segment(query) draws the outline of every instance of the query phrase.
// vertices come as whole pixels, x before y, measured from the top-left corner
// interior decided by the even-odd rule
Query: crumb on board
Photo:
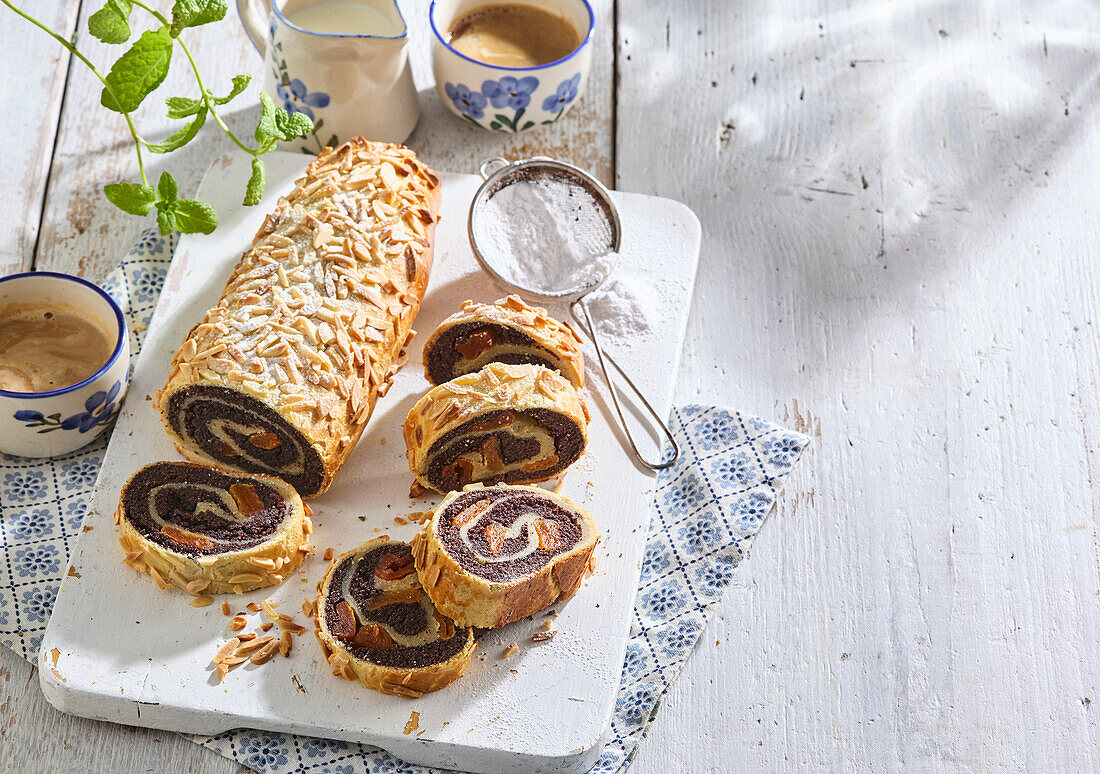
[[[332,547],[328,547],[324,553],[323,558],[326,561],[331,561],[334,556],[334,550]]]
[[[505,648],[502,653],[502,657],[506,659],[510,658],[513,655],[519,650],[519,646],[518,642],[513,642]]]
[[[228,616],[232,615],[231,609],[228,601],[223,601],[221,608],[223,615]]]
[[[403,732],[404,735],[408,735],[419,728],[419,712],[413,710],[409,719],[405,725]]]

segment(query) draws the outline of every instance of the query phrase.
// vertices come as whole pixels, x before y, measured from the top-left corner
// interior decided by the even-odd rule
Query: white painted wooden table
[[[593,82],[582,104],[558,127],[510,140],[462,127],[426,92],[422,123],[409,143],[439,168],[467,172],[483,156],[549,153],[587,165],[615,187],[683,199],[699,213],[704,229],[701,270],[678,393],[680,401],[720,402],[781,419],[818,437],[639,751],[632,772],[821,771],[1096,771],[1100,765],[1100,495],[1092,477],[1100,474],[1100,268],[1100,9],[1093,0],[963,3],[814,0],[700,0],[675,4],[602,0]],[[96,105],[98,89],[47,39],[0,12],[0,131],[6,145],[0,161],[0,272],[33,265],[101,277],[145,225],[105,204],[98,185],[135,174],[120,123]],[[240,767],[175,736],[62,717],[46,705],[26,664],[0,652],[0,771],[237,771]],[[230,23],[200,36],[197,54],[216,84],[260,62]],[[190,192],[210,157],[230,148],[210,135],[166,161]],[[81,28],[97,4],[37,0],[31,5],[63,30]],[[416,74],[426,89],[425,0],[404,0],[415,27]],[[155,105],[143,126],[167,128]]]

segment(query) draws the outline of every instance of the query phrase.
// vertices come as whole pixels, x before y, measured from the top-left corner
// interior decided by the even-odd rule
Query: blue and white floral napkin
[[[671,428],[683,453],[675,466],[660,473],[654,497],[648,540],[620,688],[608,744],[591,772],[611,774],[628,766],[661,701],[705,628],[710,610],[716,605],[809,439],[760,418],[717,407],[691,405],[674,408]],[[0,455],[0,641],[34,664],[44,628],[84,517],[106,444],[106,435],[89,447],[59,459],[33,460]],[[235,730],[213,737],[194,736],[194,740],[261,773],[328,772],[335,774],[435,774],[438,770],[407,764],[379,749],[359,744],[249,730]],[[177,240],[149,230],[102,284],[126,312],[131,332],[132,358],[137,355]]]

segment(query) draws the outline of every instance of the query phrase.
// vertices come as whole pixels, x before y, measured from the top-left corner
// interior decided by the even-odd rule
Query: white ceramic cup
[[[500,0],[433,0],[429,10],[429,17],[433,32],[433,70],[441,100],[456,115],[468,122],[485,129],[507,133],[515,133],[554,123],[573,107],[583,94],[591,64],[591,54],[595,17],[588,0],[510,0],[538,7],[565,17],[581,35],[581,44],[567,56],[545,65],[524,68],[502,67],[479,62],[459,52],[446,41],[446,33],[456,19],[478,7],[495,3]]]
[[[237,0],[237,8],[246,31],[264,60],[264,89],[275,99],[276,105],[307,115],[315,121],[312,134],[279,145],[282,149],[315,153],[359,135],[369,140],[401,143],[411,134],[419,119],[419,103],[408,60],[408,28],[395,0],[354,0],[381,15],[392,34],[349,34],[316,32],[297,26],[287,19],[295,13],[319,4],[322,0]]]
[[[111,297],[99,287],[76,276],[50,272],[30,272],[0,277],[0,309],[12,303],[59,303],[84,314],[114,338],[115,345],[109,358],[96,373],[76,384],[46,392],[19,392],[0,390],[0,452],[27,457],[49,457],[63,455],[79,449],[98,437],[113,419],[127,390],[129,379],[129,337],[122,311]]]

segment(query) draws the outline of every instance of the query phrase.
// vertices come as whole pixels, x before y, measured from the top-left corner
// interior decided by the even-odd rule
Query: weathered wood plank
[[[36,774],[70,771],[86,774],[116,774],[120,772],[170,772],[182,774],[240,774],[242,767],[176,734],[93,721],[62,714],[48,704],[41,693],[35,668],[5,648],[0,648],[0,752],[0,771]]]
[[[637,4],[621,17],[618,187],[684,199],[703,222],[703,254],[679,399],[722,402],[775,417],[819,436],[743,566],[719,614],[673,690],[635,764],[637,771],[1096,771],[1100,757],[1097,723],[1100,548],[1095,478],[1100,367],[1094,321],[1100,307],[1095,202],[1100,201],[1100,87],[1094,37],[1100,18],[1094,3],[969,5],[803,0]]]
[[[2,101],[4,106],[0,127],[7,148],[0,156],[0,177],[5,183],[0,189],[0,216],[5,227],[0,232],[0,276],[31,268],[45,194],[45,184],[52,155],[70,58],[69,53],[53,39],[5,7],[0,7],[0,70],[3,74]],[[44,23],[63,35],[70,35],[76,23],[79,7],[77,3],[58,2],[47,4],[21,3]]]

